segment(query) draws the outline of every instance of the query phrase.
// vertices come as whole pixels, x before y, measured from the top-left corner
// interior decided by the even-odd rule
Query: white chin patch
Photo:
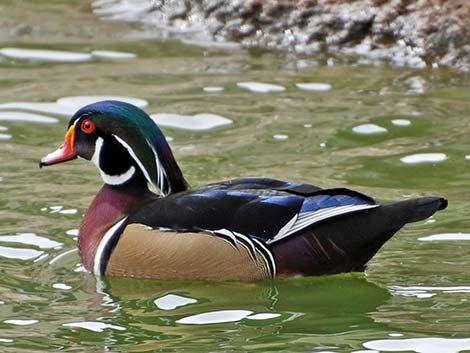
[[[95,144],[95,150],[93,155],[90,161],[95,164],[98,169],[103,180],[106,184],[113,185],[119,185],[123,184],[131,179],[134,175],[136,171],[135,167],[131,166],[127,171],[121,174],[117,175],[109,175],[104,172],[100,167],[99,161],[100,157],[101,150],[103,145],[103,139],[100,137],[98,137]]]

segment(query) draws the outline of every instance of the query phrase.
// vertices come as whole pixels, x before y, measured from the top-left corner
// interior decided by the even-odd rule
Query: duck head
[[[127,184],[140,178],[145,180],[159,190],[162,195],[183,191],[187,189],[187,184],[166,140],[162,132],[151,118],[142,110],[130,104],[117,101],[102,101],[85,106],[75,113],[70,120],[65,137],[64,143],[55,151],[42,158],[39,166],[47,166],[71,160],[79,157],[93,162],[99,170],[103,180],[106,184],[115,186]]]

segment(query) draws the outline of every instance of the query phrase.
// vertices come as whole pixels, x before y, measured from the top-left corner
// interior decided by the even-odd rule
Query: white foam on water
[[[80,264],[77,264],[75,270],[74,268],[74,272],[83,273],[88,273],[88,272],[84,266]]]
[[[65,290],[69,290],[72,289],[72,286],[66,285],[68,284],[60,283],[55,283],[51,286],[55,289]]]
[[[6,343],[10,343],[15,342],[11,339],[3,338],[0,338],[0,342]]]
[[[76,96],[59,98],[56,102],[13,102],[0,104],[0,111],[11,110],[23,110],[38,113],[46,113],[56,115],[64,116],[68,117],[72,115],[79,109],[86,105],[100,101],[107,100],[116,100],[129,103],[141,108],[148,106],[148,101],[138,98],[119,96],[97,95],[93,96]],[[57,119],[40,115],[31,114],[28,116],[29,113],[14,112],[0,112],[3,119],[0,120],[14,121],[12,120],[28,121],[46,123],[54,123],[58,121]]]
[[[424,241],[466,241],[470,240],[470,234],[466,233],[443,233],[441,234],[436,234],[424,237],[417,238],[419,239],[417,240]]]
[[[289,138],[288,135],[282,134],[277,134],[273,135],[273,138],[277,140],[281,140],[283,141],[288,139]]]
[[[466,160],[470,160],[470,155],[466,155],[465,158]]]
[[[218,115],[205,113],[190,116],[175,114],[160,113],[151,115],[151,118],[160,126],[170,127],[180,129],[194,131],[201,131],[208,130],[224,126],[230,125],[233,123],[232,120],[226,118]]]
[[[264,83],[256,82],[240,82],[236,84],[238,87],[249,90],[250,91],[258,93],[280,92],[286,91],[285,87],[278,85]]]
[[[4,131],[3,132],[8,130],[8,127],[2,126],[0,126],[0,131]]]
[[[410,155],[400,158],[400,161],[406,164],[431,163],[434,163],[443,161],[447,159],[447,158],[446,154],[442,153],[420,153],[418,154],[414,154]]]
[[[11,102],[9,103],[0,104],[0,110],[23,110],[42,113],[47,113],[57,115],[66,116],[70,116],[75,112],[75,108],[72,108],[60,105],[56,103],[44,102]]]
[[[102,332],[106,329],[112,329],[121,331],[125,331],[127,329],[124,327],[119,326],[95,321],[85,321],[81,322],[78,322],[66,323],[61,326],[76,328],[81,328],[89,330],[95,332]]]
[[[312,124],[304,124],[303,126],[306,128],[312,128]]]
[[[219,310],[221,311],[216,311],[199,314],[190,316],[177,320],[176,323],[183,324],[200,325],[220,323],[225,323],[236,322],[241,320],[252,314],[254,312],[247,310]]]
[[[136,54],[127,52],[112,51],[104,50],[96,50],[91,52],[91,56],[98,58],[112,60],[128,60],[136,58]]]
[[[369,123],[370,124],[364,124],[356,126],[352,128],[352,131],[358,134],[370,135],[373,134],[380,134],[384,133],[388,131],[387,129],[377,125]]]
[[[30,320],[12,319],[10,320],[5,320],[4,323],[10,324],[18,326],[23,326],[32,325],[38,323],[38,320],[30,319]]]
[[[66,233],[66,234],[74,237],[78,236],[79,232],[79,229],[69,229],[71,230],[67,230]]]
[[[470,349],[470,338],[448,338],[427,337],[423,338],[395,339],[390,339],[374,340],[363,343],[364,348],[375,349],[382,352],[391,352],[412,351],[418,353],[458,353],[458,352]]]
[[[184,306],[191,304],[197,303],[197,300],[192,298],[172,294],[168,294],[164,296],[154,300],[154,303],[159,309],[164,310],[173,310],[179,307]]]
[[[12,259],[27,260],[31,260],[36,258],[42,255],[45,252],[32,249],[20,248],[16,248],[0,246],[0,257],[2,257]]]
[[[397,295],[408,297],[413,296],[419,299],[428,298],[432,297],[440,293],[446,294],[461,293],[470,293],[470,286],[451,286],[447,287],[443,286],[439,287],[425,286],[407,286],[409,287],[401,286],[391,286],[390,290],[392,294]]]
[[[251,315],[246,317],[247,319],[254,320],[267,320],[279,317],[282,314],[276,313],[259,313],[257,314]]]
[[[49,207],[50,211],[50,213],[57,213],[64,208],[62,207],[64,206],[58,205],[56,206],[51,206]]]
[[[297,88],[308,91],[326,91],[331,90],[332,86],[330,84],[324,83],[296,83]]]
[[[125,102],[136,106],[142,108],[148,106],[148,101],[142,99],[130,97],[123,96],[99,95],[91,95],[89,96],[72,96],[59,98],[56,102],[61,106],[73,108],[77,110],[86,105],[106,100],[115,100]]]
[[[214,86],[203,87],[203,91],[207,93],[215,93],[224,91],[224,87]]]
[[[0,242],[18,243],[36,246],[42,249],[50,249],[60,247],[64,244],[51,240],[45,237],[39,236],[33,233],[19,233],[15,235],[0,235]]]
[[[92,55],[88,53],[72,52],[65,51],[47,50],[33,49],[11,48],[0,48],[0,55],[13,59],[20,60],[24,60],[46,62],[65,63],[69,63],[86,62],[92,60]]]
[[[39,123],[43,123],[47,124],[56,123],[59,121],[58,119],[37,114],[24,112],[1,111],[0,114],[0,121],[8,121],[12,122],[17,121],[26,122]]]
[[[76,209],[63,209],[65,210],[60,210],[59,213],[67,215],[72,215],[77,213],[79,211]]]
[[[394,119],[391,121],[393,125],[398,126],[409,126],[411,125],[411,121],[406,119]]]
[[[12,135],[8,134],[0,133],[0,140],[8,140],[12,138]]]

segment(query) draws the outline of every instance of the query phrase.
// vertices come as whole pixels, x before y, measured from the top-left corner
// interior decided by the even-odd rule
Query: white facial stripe
[[[147,170],[146,170],[141,162],[136,155],[133,150],[126,142],[116,135],[113,135],[119,143],[121,143],[122,146],[124,146],[131,156],[136,162],[137,163],[144,174],[149,183],[153,184],[152,180],[149,175]]]
[[[95,148],[94,153],[91,159],[91,163],[92,161],[100,171],[99,160],[101,151],[103,144],[103,138],[99,137],[98,137],[95,143]]]
[[[104,172],[100,167],[99,161],[100,157],[101,150],[103,145],[103,139],[100,137],[98,137],[95,143],[95,150],[91,160],[97,167],[104,182],[109,185],[119,185],[123,184],[132,178],[136,171],[134,166],[132,166],[125,172],[119,175],[109,175]]]
[[[157,153],[152,145],[147,141],[148,145],[150,146],[152,151],[154,154],[156,162],[158,179],[158,187],[163,195],[171,193],[171,187],[169,184],[169,189],[167,193],[164,193],[164,183],[167,178],[166,179],[166,174],[165,170],[161,164]]]
[[[113,135],[119,143],[120,143],[124,146],[131,156],[136,162],[144,174],[145,177],[149,183],[160,189],[161,193],[163,190],[163,184],[165,180],[166,174],[163,167],[161,165],[158,155],[151,144],[147,141],[146,141],[154,153],[157,172],[157,185],[155,185],[147,170],[134,152],[131,146],[130,146],[123,140],[119,136]]]

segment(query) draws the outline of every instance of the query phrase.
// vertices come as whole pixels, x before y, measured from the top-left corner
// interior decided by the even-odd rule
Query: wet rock
[[[357,0],[348,2],[337,0],[203,0],[194,1],[155,0],[153,6],[148,6],[148,2],[135,2],[134,7],[146,6],[145,11],[134,11],[139,14],[134,20],[155,25],[156,30],[164,27],[187,37],[216,41],[235,41],[248,48],[260,48],[290,51],[300,55],[311,55],[322,52],[337,59],[355,60],[359,62],[389,62],[394,65],[420,68],[446,66],[470,73],[470,0],[416,0]],[[128,0],[110,0],[94,6],[98,9],[115,6]],[[128,13],[120,15],[115,13],[113,19],[129,19]]]

